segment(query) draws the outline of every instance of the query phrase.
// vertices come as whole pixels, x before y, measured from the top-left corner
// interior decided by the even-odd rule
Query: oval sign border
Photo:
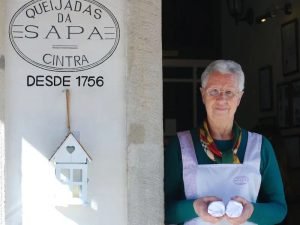
[[[50,71],[59,72],[75,72],[87,70],[95,67],[101,64],[105,61],[113,54],[117,47],[120,39],[120,28],[117,19],[109,9],[100,3],[96,1],[92,0],[82,0],[98,6],[106,11],[113,21],[116,27],[116,38],[114,44],[108,53],[104,55],[101,59],[91,64],[84,66],[76,68],[60,68],[49,66],[44,65],[35,61],[31,59],[22,52],[17,45],[14,40],[12,36],[12,26],[16,19],[19,14],[30,5],[32,5],[43,0],[34,0],[27,3],[20,8],[13,16],[10,22],[9,27],[9,38],[12,45],[14,49],[18,54],[19,56],[29,63],[36,67]]]

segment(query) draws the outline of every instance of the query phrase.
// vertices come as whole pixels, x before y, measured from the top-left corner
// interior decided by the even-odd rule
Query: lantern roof
[[[75,137],[72,132],[69,132],[68,134],[57,149],[55,153],[51,156],[50,161],[52,161],[56,163],[64,163],[69,164],[67,163],[76,164],[86,164],[87,162],[92,160],[88,153],[85,150],[78,140]]]

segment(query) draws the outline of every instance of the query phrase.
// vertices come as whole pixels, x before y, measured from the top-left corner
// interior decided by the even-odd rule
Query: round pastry
[[[226,215],[229,217],[235,218],[240,216],[243,210],[243,205],[239,202],[232,200],[231,200],[227,203],[226,210]]]
[[[213,216],[216,217],[220,217],[224,215],[225,213],[225,206],[223,202],[221,201],[213,201],[215,202],[211,202],[208,206],[208,213]]]

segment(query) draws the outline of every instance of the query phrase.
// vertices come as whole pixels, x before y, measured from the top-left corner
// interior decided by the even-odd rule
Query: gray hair
[[[217,71],[222,73],[223,74],[232,74],[236,76],[238,83],[239,91],[243,91],[244,87],[245,78],[244,73],[240,65],[240,64],[230,60],[215,60],[208,65],[204,71],[201,76],[201,86],[204,87],[206,86],[210,74]]]

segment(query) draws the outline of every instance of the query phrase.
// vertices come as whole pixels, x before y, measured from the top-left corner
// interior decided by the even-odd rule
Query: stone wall
[[[128,65],[127,94],[127,112],[128,168],[128,224],[133,225],[156,225],[163,224],[164,220],[163,196],[163,145],[162,100],[162,62],[161,29],[161,0],[129,0],[128,27]]]

